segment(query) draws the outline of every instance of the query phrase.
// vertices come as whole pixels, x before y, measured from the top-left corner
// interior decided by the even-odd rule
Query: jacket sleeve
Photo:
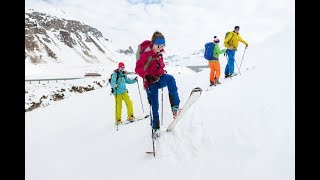
[[[220,54],[222,54],[227,50],[225,48],[221,50],[220,49],[219,45],[215,45],[214,48],[214,57],[218,58]]]
[[[144,53],[143,52],[140,56],[140,58],[141,59],[137,60],[136,64],[135,71],[140,77],[144,78],[145,74],[146,76],[146,70],[145,72],[144,67],[147,61],[147,55]]]
[[[246,45],[249,44],[239,36],[238,37],[240,42],[241,42]]]
[[[220,47],[218,47],[218,53],[219,55],[225,53],[226,49],[227,48],[225,48],[221,50],[220,51]]]
[[[127,74],[125,77],[125,83],[130,84],[132,84],[136,82],[136,80],[135,79],[131,79],[127,77]]]
[[[224,42],[224,46],[228,48],[231,48],[231,46],[229,46],[228,41],[230,41],[232,37],[232,33],[229,33],[225,39]]]

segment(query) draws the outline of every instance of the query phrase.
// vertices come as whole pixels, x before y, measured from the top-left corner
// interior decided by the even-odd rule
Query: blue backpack
[[[214,43],[213,42],[209,42],[205,44],[204,58],[208,60],[212,60],[213,58]]]

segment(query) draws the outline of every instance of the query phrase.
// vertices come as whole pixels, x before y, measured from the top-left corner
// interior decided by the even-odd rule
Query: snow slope
[[[197,102],[178,124],[173,132],[164,132],[172,118],[170,110],[167,89],[164,89],[164,113],[161,138],[155,143],[157,153],[156,158],[144,152],[152,150],[151,131],[149,119],[120,127],[118,132],[114,125],[114,99],[109,94],[109,86],[82,94],[77,94],[58,103],[26,113],[25,118],[25,164],[26,180],[79,180],[132,179],[147,180],[178,179],[191,180],[195,179],[210,180],[214,179],[225,180],[295,180],[295,124],[294,53],[294,29],[290,28],[269,38],[256,46],[250,46],[246,51],[241,68],[241,75],[225,80],[221,78],[222,84],[209,91],[205,91]],[[197,73],[183,69],[169,63],[166,68],[169,74],[173,74],[176,80],[181,101],[181,106],[185,102],[192,88],[197,86],[207,89],[209,82],[209,68]],[[140,101],[138,84],[127,85],[133,103],[136,116],[148,114],[149,108],[145,93],[140,79],[139,86],[143,102],[144,113]],[[236,62],[240,65],[244,49],[242,43],[236,55]],[[221,55],[221,68],[223,72],[226,61]],[[126,60],[128,70],[133,70],[130,61]],[[126,119],[126,109],[123,103],[123,119]],[[206,61],[199,56],[195,61]],[[161,90],[158,97],[161,98]]]

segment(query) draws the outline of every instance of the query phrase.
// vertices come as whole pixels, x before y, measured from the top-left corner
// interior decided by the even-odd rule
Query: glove
[[[159,81],[160,79],[160,77],[158,76],[153,76],[153,77],[149,75],[146,75],[145,78],[149,84],[150,83],[153,82],[154,83]]]
[[[246,46],[247,49],[248,45],[248,43]]]
[[[138,77],[137,76],[134,78],[137,82],[138,81]]]
[[[151,81],[151,76],[149,75],[145,75],[145,78],[149,84]]]
[[[160,76],[155,76],[154,78],[153,76],[153,81],[154,83],[159,81],[160,80]]]

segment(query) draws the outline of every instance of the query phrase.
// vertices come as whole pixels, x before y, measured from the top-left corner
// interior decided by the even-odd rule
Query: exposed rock
[[[84,87],[78,86],[72,86],[70,90],[70,92],[75,92],[82,93],[84,91],[83,88]]]
[[[72,48],[74,44],[75,46],[76,44],[75,40],[71,37],[69,32],[61,30],[60,31],[60,35],[58,37],[61,42],[63,42],[68,46]]]
[[[26,110],[25,108],[25,112],[31,111],[41,106],[42,102],[42,99],[46,99],[48,97],[43,95],[40,99],[39,102],[31,102],[32,105],[28,108]]]
[[[83,87],[84,90],[87,91],[95,90],[95,88],[93,87]]]
[[[94,81],[94,83],[96,83],[99,87],[103,87],[100,82]]]
[[[62,93],[63,94],[56,93],[52,95],[52,100],[54,101],[58,101],[64,99],[64,94]]]
[[[127,54],[125,55],[129,55],[134,54],[134,52],[131,46],[129,46],[129,48],[125,50],[120,49],[116,52]]]
[[[107,47],[106,43],[111,41],[109,39],[105,38],[99,30],[88,25],[86,25],[79,21],[55,17],[45,13],[34,11],[25,13],[25,59],[29,58],[32,64],[45,63],[49,61],[58,63],[64,61],[57,55],[61,52],[54,52],[59,50],[66,51],[66,48],[62,48],[58,43],[59,41],[71,48],[84,60],[89,63],[97,63],[108,60],[114,62],[112,54],[107,54]],[[100,59],[96,58],[102,56],[93,54],[97,51],[88,47],[94,47],[106,56]],[[52,46],[58,47],[53,50]],[[91,42],[92,46],[88,46]]]

